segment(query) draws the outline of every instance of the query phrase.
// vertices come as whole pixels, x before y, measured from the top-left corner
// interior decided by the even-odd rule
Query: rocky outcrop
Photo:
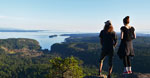
[[[135,75],[138,77],[136,78],[150,78],[150,73],[145,74],[139,73]]]
[[[118,78],[150,78],[150,73],[145,74],[139,73],[135,73],[131,74],[127,74],[118,76]]]
[[[139,73],[133,73],[135,74],[130,74],[120,75],[116,78],[150,78],[150,73],[145,74]],[[107,78],[107,76],[105,75],[101,76],[103,77],[95,76],[87,76],[83,78]]]

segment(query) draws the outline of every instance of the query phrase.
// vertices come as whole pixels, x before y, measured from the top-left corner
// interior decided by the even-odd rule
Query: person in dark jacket
[[[132,72],[131,68],[130,55],[132,58],[135,54],[134,53],[133,47],[132,40],[136,38],[135,30],[134,27],[129,25],[130,19],[129,21],[129,16],[126,16],[123,20],[123,22],[125,26],[122,26],[121,29],[121,42],[117,53],[121,60],[122,58],[124,66],[124,70],[123,74],[131,74]]]
[[[100,57],[100,66],[99,73],[101,77],[102,65],[103,67],[103,61],[106,56],[110,57],[109,58],[108,65],[109,63],[109,69],[108,78],[110,78],[110,77],[112,70],[112,65],[113,67],[112,62],[114,54],[114,49],[117,44],[117,36],[113,29],[113,27],[110,20],[109,20],[105,22],[105,25],[103,31],[102,29],[99,36],[100,38],[100,43],[102,47],[102,51]]]

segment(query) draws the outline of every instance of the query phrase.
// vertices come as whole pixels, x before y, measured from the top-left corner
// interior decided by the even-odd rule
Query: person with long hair
[[[124,26],[123,26],[119,29],[121,29],[121,42],[117,53],[121,60],[122,59],[123,60],[124,68],[123,74],[132,74],[131,66],[131,62],[130,57],[133,57],[135,55],[134,52],[133,47],[132,40],[136,38],[135,30],[134,27],[129,25],[130,19],[129,21],[129,16],[126,16],[123,20]]]
[[[100,39],[100,44],[102,47],[102,51],[100,57],[100,65],[99,72],[99,76],[101,76],[102,67],[103,65],[103,61],[106,56],[108,56],[109,60],[108,62],[109,66],[108,76],[106,77],[111,78],[112,69],[113,65],[112,62],[114,54],[114,49],[117,44],[117,36],[114,30],[110,20],[109,20],[105,22],[105,25],[103,31],[102,29],[99,35]]]

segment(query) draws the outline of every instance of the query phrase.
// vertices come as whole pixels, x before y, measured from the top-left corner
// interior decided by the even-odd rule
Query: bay
[[[58,32],[44,31],[39,31],[37,32],[0,32],[0,39],[16,38],[25,38],[34,39],[38,41],[42,49],[46,49],[50,50],[51,49],[51,45],[55,44],[56,43],[60,43],[66,41],[64,40],[70,36],[61,36],[61,34],[68,34],[68,32]],[[50,35],[59,35],[57,37],[49,38]]]

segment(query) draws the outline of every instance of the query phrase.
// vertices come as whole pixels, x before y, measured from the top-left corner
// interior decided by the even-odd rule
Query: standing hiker
[[[108,65],[109,64],[108,78],[110,78],[112,71],[112,65],[113,67],[112,62],[114,54],[114,49],[117,44],[117,38],[116,34],[113,29],[113,27],[111,23],[112,22],[108,20],[108,21],[105,22],[105,24],[104,28],[100,33],[99,38],[100,36],[100,43],[102,47],[102,50],[100,58],[100,66],[99,73],[101,77],[101,74],[103,63],[104,58],[107,56],[109,57]]]
[[[129,16],[126,16],[123,20],[123,22],[125,26],[122,26],[121,29],[121,42],[119,48],[118,53],[117,53],[121,60],[122,58],[124,66],[124,70],[123,74],[131,74],[132,72],[131,68],[131,64],[130,57],[133,57],[135,55],[134,52],[133,47],[132,40],[136,38],[135,30],[134,27],[133,27],[129,25],[130,19],[129,21]]]

